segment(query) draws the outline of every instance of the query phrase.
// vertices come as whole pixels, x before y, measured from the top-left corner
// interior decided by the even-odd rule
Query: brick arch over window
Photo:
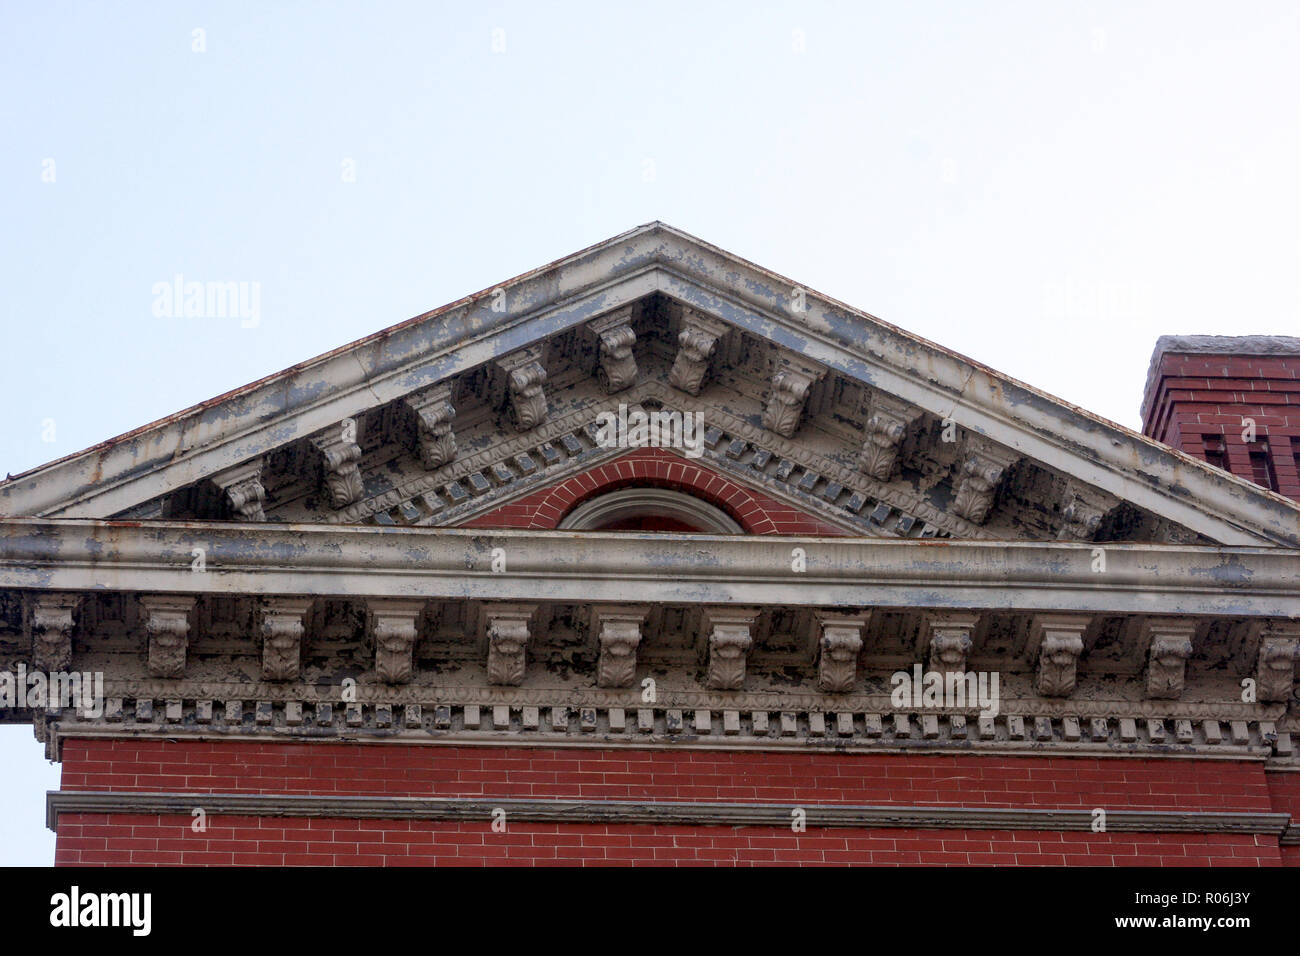
[[[548,530],[557,528],[564,516],[580,504],[604,493],[632,486],[664,488],[692,495],[721,509],[734,519],[746,533],[841,536],[846,532],[796,510],[790,505],[754,489],[745,488],[693,460],[662,449],[648,448],[632,451],[615,461],[595,467],[464,523],[461,527],[484,528],[520,528]]]
[[[564,483],[554,489],[543,503],[547,514],[553,509],[561,512],[561,518],[554,525],[534,523],[533,528],[557,527],[564,517],[586,502],[624,488],[659,488],[689,495],[713,505],[728,515],[747,533],[773,533],[775,526],[749,491],[711,472],[702,471],[696,465],[653,461],[645,468],[632,468],[637,472],[648,472],[625,478],[616,464],[599,467],[587,473],[598,483],[594,489],[587,490]]]

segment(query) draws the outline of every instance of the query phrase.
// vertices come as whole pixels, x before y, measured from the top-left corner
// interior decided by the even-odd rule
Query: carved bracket
[[[1269,624],[1261,636],[1256,669],[1257,699],[1263,702],[1281,702],[1289,700],[1293,691],[1296,659],[1300,654],[1300,623]]]
[[[953,512],[977,525],[985,522],[994,502],[997,488],[1007,468],[1019,458],[1016,454],[985,441],[970,441],[967,446],[965,455],[956,468],[953,483],[954,489]]]
[[[1038,663],[1036,688],[1043,696],[1066,697],[1074,692],[1077,680],[1077,665],[1084,648],[1083,635],[1092,620],[1087,615],[1040,615],[1031,621],[1031,642],[1038,646]]]
[[[374,640],[376,673],[380,680],[392,684],[406,683],[410,681],[413,669],[413,650],[418,631],[418,622],[424,606],[424,601],[403,599],[371,599],[367,605],[369,628]]]
[[[1197,544],[1200,540],[1200,533],[1164,518],[1157,518],[1154,524],[1153,535],[1153,540],[1163,543],[1187,545]]]
[[[489,684],[518,685],[523,681],[526,664],[526,650],[530,635],[529,624],[537,605],[493,604],[484,605],[483,616],[487,631],[488,650],[487,667]]]
[[[354,423],[345,423],[319,433],[311,438],[311,443],[321,455],[323,484],[333,508],[342,508],[359,500],[362,495],[362,482],[358,462],[362,453],[355,441]]]
[[[928,670],[942,673],[964,673],[966,669],[966,659],[972,644],[972,634],[980,619],[976,614],[955,614],[930,618],[927,622],[929,654]]]
[[[163,678],[182,678],[185,671],[190,624],[190,616],[196,600],[191,596],[163,595],[144,595],[139,600],[145,616],[145,629],[148,639],[148,671],[153,676]]]
[[[910,422],[920,415],[920,411],[885,395],[878,395],[873,403],[872,412],[867,422],[866,437],[860,452],[858,465],[859,469],[877,480],[888,481],[893,475],[900,452]]]
[[[261,630],[263,641],[263,679],[270,681],[293,681],[299,678],[302,641],[305,630],[305,617],[313,603],[311,598],[265,598],[262,603]]]
[[[669,375],[669,384],[678,389],[697,396],[700,392],[709,367],[709,361],[726,329],[724,324],[687,308],[684,313],[678,339],[678,350]]]
[[[800,423],[808,396],[814,383],[825,375],[825,370],[803,363],[791,364],[788,359],[782,359],[782,366],[774,374],[771,381],[771,389],[762,416],[763,427],[787,438],[793,437]]]
[[[451,402],[451,387],[447,385],[437,385],[406,396],[402,401],[416,416],[416,450],[424,467],[430,471],[454,460],[457,450],[452,424],[456,411]]]
[[[1090,541],[1094,539],[1106,514],[1120,504],[1119,499],[1107,492],[1070,481],[1063,499],[1061,511],[1063,523],[1056,536],[1060,540]]]
[[[632,349],[636,341],[636,335],[630,323],[632,307],[626,306],[609,315],[588,324],[588,328],[597,338],[599,351],[598,380],[606,392],[611,394],[625,389],[636,383],[638,369]]]
[[[705,624],[708,629],[708,666],[707,685],[710,689],[723,690],[739,690],[744,683],[748,654],[753,645],[752,631],[760,612],[753,608],[705,608]]]
[[[1181,696],[1185,682],[1185,665],[1192,652],[1192,639],[1195,629],[1193,621],[1185,619],[1169,619],[1165,620],[1151,620],[1146,623],[1146,636],[1149,641],[1147,681],[1147,697],[1169,699]]]
[[[549,409],[544,387],[547,380],[547,373],[541,362],[542,346],[535,346],[517,352],[498,360],[496,364],[506,376],[507,400],[511,420],[517,431],[523,432],[531,430],[546,419]]]
[[[261,481],[264,461],[258,458],[213,475],[211,480],[219,487],[238,519],[246,521],[265,521],[266,517],[263,508],[265,497],[265,491]]]
[[[72,632],[74,624],[73,615],[82,598],[78,593],[51,592],[35,595],[31,610],[32,655],[34,669],[48,673],[70,670],[72,654]]]
[[[607,607],[597,606],[592,613],[592,624],[598,635],[599,655],[597,670],[597,686],[612,688],[627,687],[634,685],[637,662],[636,655],[642,636],[642,627],[649,610],[649,605],[621,605]]]
[[[822,632],[819,641],[818,688],[827,693],[846,693],[852,690],[856,682],[858,657],[864,643],[862,634],[867,622],[866,616],[850,617],[820,614],[816,617]]]

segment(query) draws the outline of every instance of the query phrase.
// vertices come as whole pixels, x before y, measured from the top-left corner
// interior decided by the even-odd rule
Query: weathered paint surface
[[[768,605],[1039,609],[1276,617],[1300,617],[1300,553],[1286,549],[1047,543],[692,535],[550,531],[484,531],[456,529],[333,527],[308,525],[11,519],[0,523],[0,587],[19,589],[122,590],[149,592],[283,594],[601,601],[668,600]],[[807,553],[807,572],[792,572],[791,553],[797,546]],[[508,572],[493,573],[493,551],[500,548],[507,557]],[[203,550],[205,571],[192,570],[195,548]],[[1095,571],[1096,551],[1105,550],[1105,572]]]

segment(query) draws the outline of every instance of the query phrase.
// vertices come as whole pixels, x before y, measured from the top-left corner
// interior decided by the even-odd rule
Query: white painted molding
[[[691,600],[703,604],[906,607],[957,610],[995,609],[1300,618],[1300,553],[1289,549],[1022,542],[799,537],[370,527],[216,522],[109,522],[20,518],[0,520],[0,587],[36,591],[116,590],[184,594],[313,595],[606,602]],[[794,574],[790,557],[797,546],[806,552],[807,571]],[[508,572],[493,573],[493,549],[506,553]],[[205,571],[193,571],[195,549],[203,549]],[[1096,571],[1095,554],[1105,554],[1105,572]]]

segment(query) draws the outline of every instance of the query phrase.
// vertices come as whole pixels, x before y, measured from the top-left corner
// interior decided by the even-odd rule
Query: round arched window
[[[598,496],[580,504],[562,519],[558,527],[565,530],[645,531],[742,534],[742,527],[722,510],[698,498],[678,492],[659,488],[625,488]]]

